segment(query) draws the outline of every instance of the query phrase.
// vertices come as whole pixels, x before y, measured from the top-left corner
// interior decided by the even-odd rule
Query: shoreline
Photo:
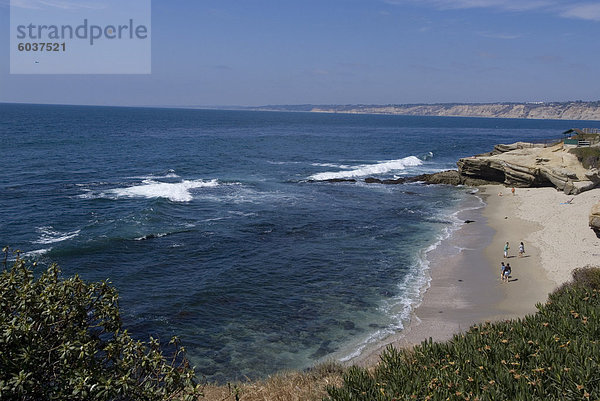
[[[576,196],[571,204],[564,203],[573,197],[551,188],[518,188],[514,196],[504,185],[484,185],[476,195],[485,203],[480,209],[460,211],[457,216],[463,220],[475,220],[469,224],[464,224],[437,248],[428,254],[430,282],[423,290],[422,300],[414,309],[405,329],[363,350],[362,354],[346,363],[362,366],[375,366],[379,361],[379,357],[388,345],[405,348],[414,346],[430,338],[436,341],[444,341],[476,324],[483,322],[519,318],[536,311],[535,305],[546,300],[548,294],[561,284],[570,280],[572,269],[585,266],[593,261],[592,257],[600,257],[600,242],[587,224],[587,217],[593,204],[600,201],[600,189],[591,190]],[[500,262],[510,263],[512,268],[511,280],[507,283],[500,282]],[[503,259],[503,247],[507,240],[510,244],[509,259]],[[517,256],[520,241],[525,243],[525,257]]]

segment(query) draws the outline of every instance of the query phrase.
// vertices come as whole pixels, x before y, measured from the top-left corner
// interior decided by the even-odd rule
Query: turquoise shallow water
[[[260,377],[278,370],[304,368],[329,357],[344,358],[366,344],[401,328],[426,279],[427,252],[461,223],[454,214],[463,202],[469,189],[415,184],[388,186],[375,184],[310,182],[326,178],[396,177],[453,168],[458,158],[490,150],[495,143],[554,138],[577,122],[381,116],[352,116],[323,114],[19,105],[0,105],[0,136],[2,143],[0,190],[0,242],[25,251],[43,266],[58,261],[67,276],[77,273],[88,280],[110,279],[120,292],[124,322],[138,338],[181,336],[200,375],[215,381]]]

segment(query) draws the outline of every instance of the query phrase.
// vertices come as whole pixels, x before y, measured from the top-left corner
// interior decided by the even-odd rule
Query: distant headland
[[[305,112],[360,114],[404,115],[417,116],[443,116],[466,117],[501,118],[532,119],[585,120],[600,120],[600,101],[591,102],[577,101],[570,101],[566,102],[539,102],[517,103],[454,103],[422,104],[354,105],[314,105],[310,104],[298,105],[270,105],[245,108],[250,110],[271,111]]]

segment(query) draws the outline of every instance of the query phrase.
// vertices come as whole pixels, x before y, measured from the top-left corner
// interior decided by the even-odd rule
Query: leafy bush
[[[519,320],[480,324],[444,343],[425,342],[411,350],[400,350],[390,347],[383,353],[380,363],[372,373],[364,369],[353,367],[344,377],[344,384],[338,388],[329,388],[330,400],[457,400],[541,400],[600,399],[600,291],[594,286],[585,286],[587,282],[595,283],[600,271],[587,269],[576,272],[576,283],[550,295],[547,303],[538,305],[538,312]]]
[[[573,280],[572,285],[580,286],[592,289],[600,290],[600,268],[589,266],[584,267],[576,269],[572,272]]]
[[[169,344],[174,353],[168,360],[162,353],[159,341],[151,338],[148,343],[134,340],[122,326],[116,290],[106,282],[86,283],[77,276],[61,280],[59,267],[53,265],[37,279],[22,259],[17,259],[12,268],[6,270],[6,257],[5,268],[0,275],[0,400],[137,400],[192,399],[200,392],[178,339],[174,338]]]
[[[600,167],[600,147],[581,147],[579,148],[574,148],[570,150],[570,153],[576,155],[578,159],[586,169],[596,168]]]

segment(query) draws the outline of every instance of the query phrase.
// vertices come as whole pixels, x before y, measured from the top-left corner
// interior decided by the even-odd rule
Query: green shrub
[[[555,289],[554,293],[559,293],[565,290],[571,289],[575,287],[582,287],[584,288],[600,290],[600,268],[598,267],[588,265],[588,266],[581,268],[574,269],[572,272],[572,281],[563,284],[556,289]]]
[[[585,267],[576,269],[572,272],[573,280],[573,285],[581,286],[592,289],[600,290],[600,268],[591,266],[587,266]]]
[[[174,398],[192,399],[199,391],[194,374],[176,337],[168,344],[174,354],[168,358],[162,354],[160,342],[152,338],[148,343],[134,340],[122,326],[116,290],[106,282],[86,283],[77,276],[61,280],[59,267],[53,265],[37,279],[23,260],[17,259],[12,268],[7,269],[5,257],[5,268],[0,275],[0,399],[5,400],[161,400]]]
[[[579,148],[572,148],[569,152],[577,156],[578,159],[586,169],[596,168],[600,167],[600,147],[581,147]]]
[[[595,287],[599,270],[583,269],[576,272],[575,284],[551,294],[546,304],[539,304],[537,313],[518,320],[480,324],[444,343],[425,342],[411,350],[400,350],[390,347],[384,353],[374,372],[355,367],[346,373],[343,386],[328,388],[330,400],[365,401],[402,400],[543,400],[600,399],[600,291]]]

